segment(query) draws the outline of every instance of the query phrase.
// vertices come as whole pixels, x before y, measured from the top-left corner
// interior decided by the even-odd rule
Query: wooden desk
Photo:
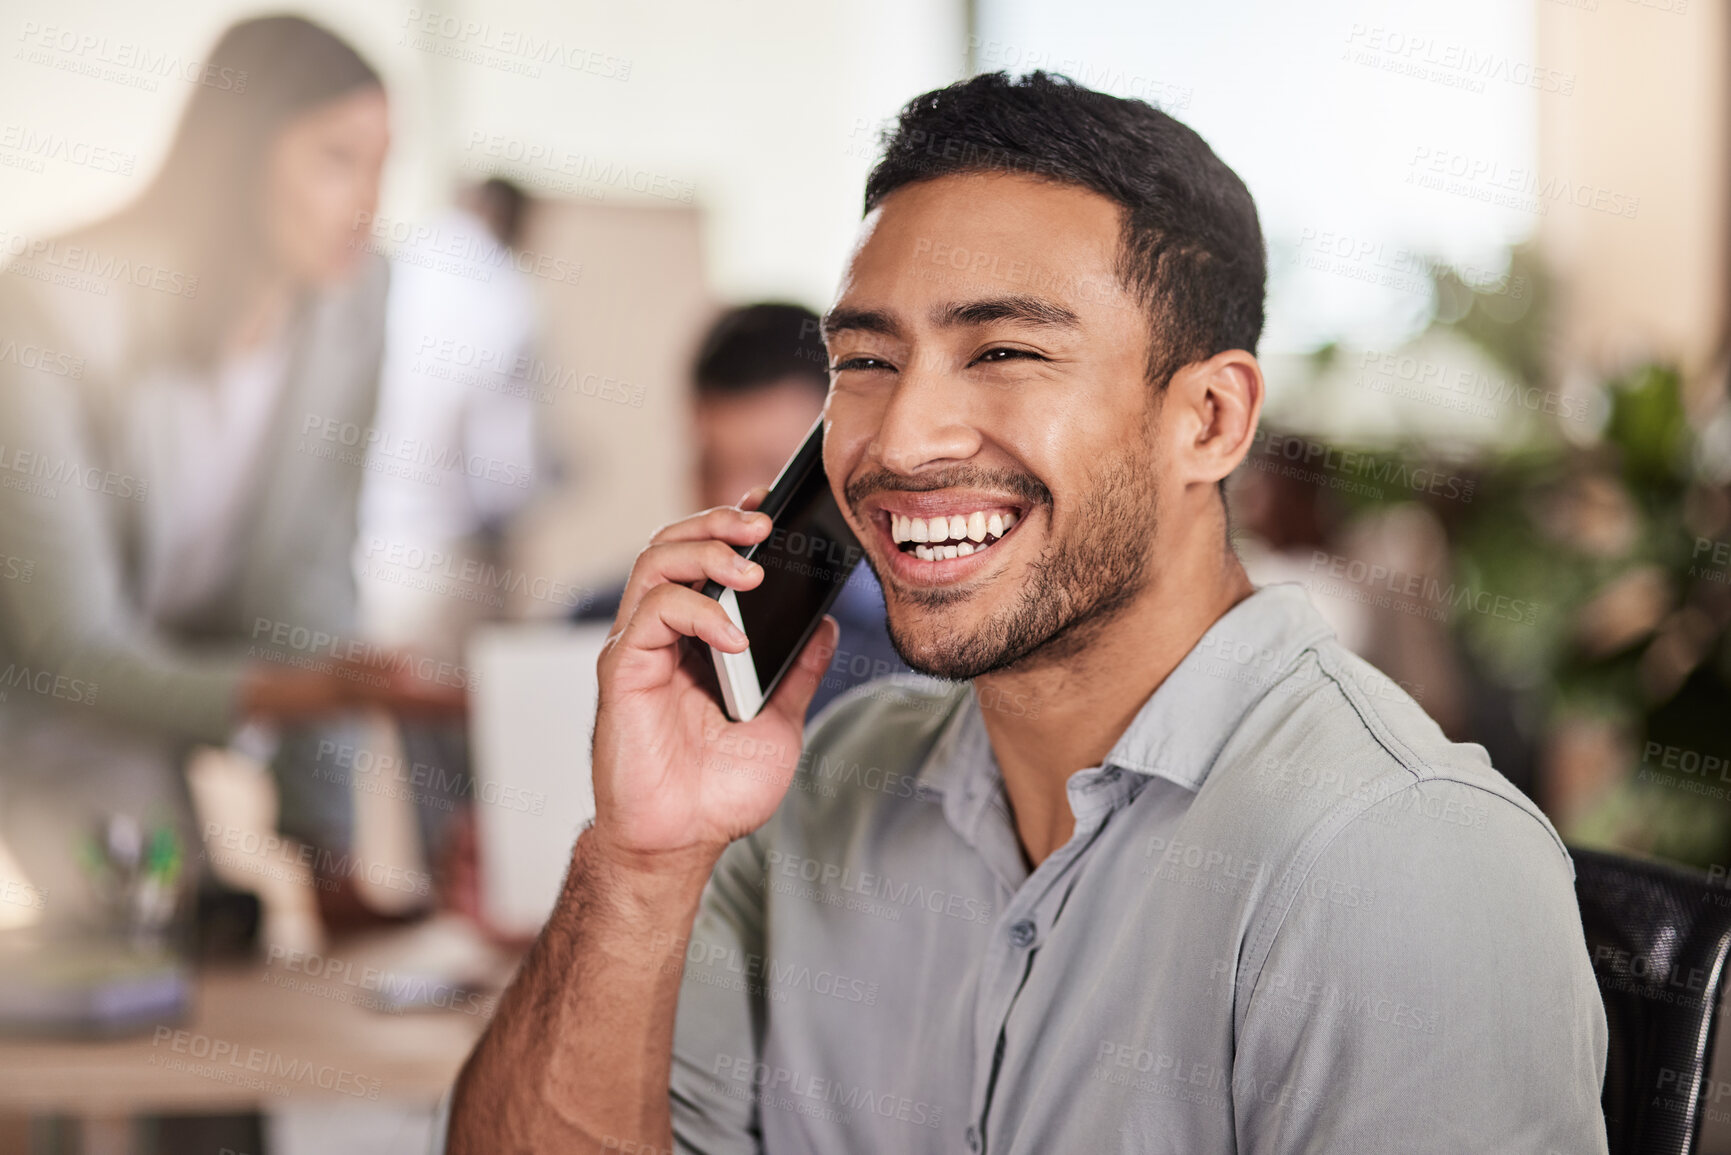
[[[167,1036],[160,1031],[116,1042],[0,1041],[0,1113],[11,1115],[64,1114],[91,1117],[262,1110],[292,1099],[432,1105],[449,1085],[486,1022],[484,1014],[448,1009],[390,1014],[355,1004],[377,996],[354,980],[320,979],[262,965],[201,974],[192,1016]],[[288,978],[310,989],[281,985]]]

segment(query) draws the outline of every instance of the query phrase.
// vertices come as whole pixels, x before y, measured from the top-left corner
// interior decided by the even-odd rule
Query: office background
[[[1238,544],[1255,579],[1302,581],[1345,638],[1409,691],[1459,740],[1482,742],[1572,842],[1670,858],[1726,879],[1731,848],[1731,409],[1726,408],[1731,16],[1704,0],[1469,0],[1461,3],[1239,0],[1209,5],[1109,0],[487,2],[292,4],[352,44],[384,77],[392,134],[378,210],[362,227],[367,251],[402,262],[439,260],[439,221],[464,186],[503,176],[530,198],[513,264],[533,303],[534,351],[504,376],[529,395],[538,444],[534,483],[486,543],[496,580],[483,595],[426,551],[468,558],[474,542],[362,533],[356,547],[364,631],[460,659],[465,637],[484,618],[557,624],[616,579],[655,527],[694,508],[690,362],[703,329],[723,306],[767,299],[826,306],[852,242],[879,130],[909,97],[980,70],[1049,68],[1103,90],[1153,101],[1198,130],[1246,181],[1259,206],[1270,255],[1265,432],[1232,484]],[[341,952],[336,976],[284,963],[327,948],[305,895],[307,880],[237,870],[228,882],[265,895],[256,971],[232,962],[206,987],[197,1031],[109,1052],[76,1043],[0,1045],[0,1150],[152,1150],[152,1117],[257,1114],[259,1143],[272,1151],[419,1151],[432,1101],[485,1017],[476,1003],[389,1014],[358,1005],[369,946]],[[106,274],[36,244],[124,205],[154,173],[222,29],[261,10],[224,0],[160,4],[0,0],[0,259],[11,277],[81,276],[94,299]],[[195,751],[189,765],[203,829],[268,831],[269,784],[243,743]],[[240,1042],[348,1074],[359,1096],[292,1079],[266,1092],[172,1063]],[[404,810],[356,788],[359,835],[369,859],[433,870]],[[42,897],[1,847],[0,929],[29,932]],[[499,372],[487,349],[457,341],[420,347],[423,370],[448,380]],[[485,956],[418,922],[422,942],[377,948],[394,974],[418,957]],[[1731,1151],[1731,1120],[1708,1115],[1710,1150]],[[409,909],[387,885],[369,892],[379,910]],[[311,1034],[305,1019],[344,1012]]]

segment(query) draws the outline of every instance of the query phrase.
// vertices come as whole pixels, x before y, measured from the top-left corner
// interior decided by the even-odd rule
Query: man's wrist
[[[696,846],[649,852],[621,845],[604,826],[593,825],[580,833],[573,850],[572,877],[584,879],[594,895],[603,896],[615,905],[633,913],[670,903],[680,906],[697,900],[725,846]]]

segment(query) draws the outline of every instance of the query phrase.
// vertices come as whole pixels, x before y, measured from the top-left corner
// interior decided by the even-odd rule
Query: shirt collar
[[[1193,790],[1199,789],[1218,756],[1252,706],[1310,650],[1335,632],[1314,608],[1304,587],[1297,583],[1277,583],[1262,587],[1221,616],[1144,704],[1105,759],[1105,764],[1148,775],[1158,775]]]
[[[1102,763],[1138,773],[1164,777],[1190,790],[1198,790],[1218,756],[1248,710],[1313,647],[1335,633],[1311,603],[1302,584],[1276,583],[1260,588],[1220,617],[1143,705]],[[953,692],[954,707],[915,777],[923,791],[943,795],[946,814],[959,830],[971,829],[995,792],[996,764],[972,684]]]

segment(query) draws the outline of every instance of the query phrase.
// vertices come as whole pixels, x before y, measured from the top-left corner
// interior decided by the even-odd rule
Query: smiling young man
[[[1248,451],[1260,409],[1264,248],[1249,192],[1193,132],[1156,110],[1038,74],[980,76],[910,102],[867,185],[865,224],[824,329],[831,359],[825,468],[883,586],[895,647],[927,679],[868,684],[838,701],[802,736],[800,720],[834,639],[827,624],[761,716],[728,723],[707,684],[698,639],[737,652],[745,642],[692,586],[708,577],[746,590],[762,578],[730,548],[765,536],[762,515],[721,507],[664,528],[639,558],[604,657],[594,752],[597,819],[578,839],[562,901],[453,1091],[451,1151],[939,1152],[1591,1152],[1606,1148],[1599,1098],[1607,1036],[1560,841],[1542,815],[1491,768],[1480,747],[1450,744],[1410,698],[1339,646],[1297,586],[1252,587],[1230,548],[1220,483]]]

